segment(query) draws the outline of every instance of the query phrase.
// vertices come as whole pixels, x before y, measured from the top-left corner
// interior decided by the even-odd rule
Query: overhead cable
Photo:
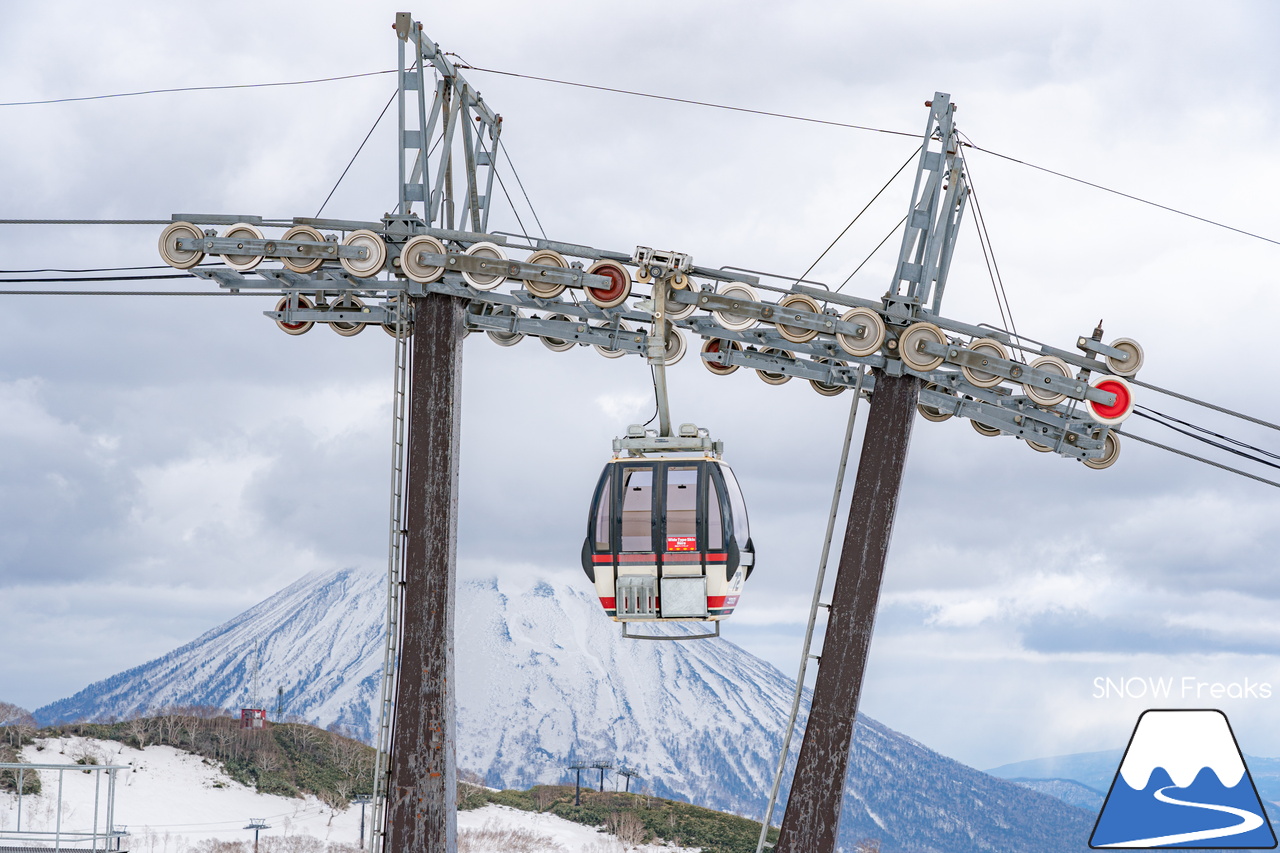
[[[1186,436],[1221,450],[1237,455],[1250,461],[1280,470],[1280,464],[1262,459],[1242,450],[1213,440],[1207,437],[1163,421],[1153,415],[1143,411],[1135,409],[1133,414],[1158,424]]]
[[[517,172],[511,159],[506,145],[498,138],[498,146],[502,151],[505,156],[520,189],[539,229],[544,239],[547,237],[546,233],[534,208],[527,192]]]
[[[1,103],[0,107],[30,106],[109,99],[149,95],[204,91],[262,88],[303,85],[330,82],[396,73],[396,69],[385,70],[302,80],[259,83],[179,87],[85,96]]]
[[[1129,377],[1128,381],[1132,384],[1194,404],[1275,430],[1280,431],[1280,425],[1198,399],[1164,388]]]
[[[384,117],[399,91],[397,87],[390,97],[370,129],[360,144],[316,213],[314,218],[319,218],[341,183]]]
[[[1132,439],[1205,464],[1263,483],[1280,488],[1280,482],[1261,477],[1205,458],[1125,431],[1122,435],[1127,439]]]
[[[971,141],[966,144],[975,150],[1074,182],[1195,220],[1276,245],[1280,245],[1280,240],[1271,238],[1182,210],[1080,178],[975,145]]]
[[[1145,406],[1136,406],[1135,408],[1145,411],[1164,419],[1190,428],[1205,434],[1231,443],[1243,448],[1280,460],[1280,454],[1260,448],[1178,418]]]
[[[867,126],[816,118],[689,99],[550,78],[460,64],[458,68],[568,86],[698,106],[810,123],[916,138],[921,138],[922,134],[878,128]]]
[[[853,218],[828,246],[797,280],[804,280],[821,261],[867,210],[893,182],[911,162],[924,146],[916,149],[882,187]]]
[[[897,231],[907,220],[908,214],[901,219],[855,269],[835,291],[838,294],[879,250]]]

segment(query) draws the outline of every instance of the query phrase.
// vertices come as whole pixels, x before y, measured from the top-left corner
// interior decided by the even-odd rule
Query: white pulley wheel
[[[697,309],[696,303],[687,303],[677,302],[672,299],[672,292],[681,288],[674,288],[674,284],[667,292],[665,304],[666,304],[666,316],[668,320],[684,320],[693,314]]]
[[[175,222],[165,228],[158,241],[159,253],[166,264],[178,269],[189,269],[199,264],[205,258],[205,252],[198,250],[182,249],[177,246],[180,239],[204,239],[204,232],[194,224],[186,222]]]
[[[392,317],[392,322],[380,324],[384,331],[389,335],[393,337],[397,336],[394,318],[400,297],[397,295],[390,295],[383,306]],[[402,319],[401,324],[401,337],[408,337],[412,335],[412,325],[408,310]]]
[[[480,259],[483,266],[482,270],[475,272],[463,270],[462,275],[465,280],[478,290],[487,291],[495,289],[505,281],[506,257],[505,252],[494,243],[483,241],[474,244],[466,250],[465,255]]]
[[[705,354],[732,350],[741,351],[741,346],[738,342],[730,340],[713,338],[705,341],[701,348],[701,352]],[[739,365],[735,364],[723,365],[702,359],[702,363],[712,373],[719,376],[726,376],[739,370]]]
[[[1030,439],[1024,439],[1025,443],[1034,450],[1038,452],[1044,453],[1053,452],[1053,446],[1034,441]]]
[[[798,319],[797,312],[805,312],[819,314],[823,312],[815,299],[803,294],[789,294],[779,301],[775,316],[775,323],[778,331],[785,339],[794,343],[805,343],[817,337],[818,331],[799,326],[787,325],[783,321],[787,319]]]
[[[664,362],[666,366],[672,366],[679,362],[685,354],[687,349],[686,341],[677,328],[669,325],[666,330],[666,346],[664,352]]]
[[[781,385],[791,380],[791,376],[787,374],[779,372],[769,371],[763,369],[757,368],[757,374],[761,380],[770,385]],[[761,354],[772,355],[776,355],[790,358],[794,357],[792,353],[774,348],[766,348],[761,350]]]
[[[945,411],[938,407],[921,402],[918,402],[917,407],[919,414],[927,420],[934,422],[943,422],[953,417],[953,413],[949,411]],[[928,390],[938,391],[940,387],[933,383],[927,383],[924,388]]]
[[[290,241],[313,242],[321,245],[317,248],[325,248],[327,245],[321,232],[309,226],[303,225],[298,225],[290,228],[281,237],[281,241]],[[298,257],[281,255],[280,259],[285,268],[295,273],[306,274],[313,272],[323,264],[324,257]]]
[[[811,379],[809,381],[813,389],[821,395],[830,397],[837,396],[845,390],[846,386],[834,383],[827,383]],[[824,357],[813,358],[814,363],[825,364],[830,364],[831,360]]]
[[[732,307],[712,311],[713,315],[722,327],[731,331],[742,331],[755,326],[757,322],[756,318],[737,312]],[[740,283],[734,283],[721,288],[718,292],[719,296],[731,299],[754,302],[759,301],[756,291],[748,285]]]
[[[1001,430],[997,428],[988,426],[972,419],[970,422],[973,429],[983,436],[993,437],[1001,435]]]
[[[1116,462],[1120,451],[1120,440],[1114,432],[1108,432],[1104,442],[1101,456],[1097,458],[1087,458],[1081,461],[1088,467],[1098,470],[1108,468]]]
[[[612,349],[596,343],[595,348],[602,356],[609,358],[617,358],[626,354],[628,350],[622,348]],[[625,336],[634,332],[629,325],[625,323],[619,323],[619,336]],[[597,330],[611,331],[613,327],[605,326],[597,326]]]
[[[1000,342],[989,338],[980,338],[971,342],[967,349],[983,357],[983,365],[988,364],[984,359],[993,358],[1008,360],[1008,351]],[[966,364],[961,366],[961,370],[966,379],[973,385],[980,388],[991,388],[1000,384],[1004,378],[1000,376]]]
[[[563,352],[573,348],[576,344],[572,341],[566,339],[544,336],[539,339],[546,347],[554,352]],[[562,314],[553,314],[544,318],[549,321],[570,322],[570,318]]]
[[[314,325],[313,321],[290,323],[278,319],[275,324],[288,335],[300,335],[309,331]],[[297,308],[302,309],[314,309],[314,304],[304,296],[299,295],[297,299]],[[278,302],[275,308],[277,312],[285,311],[289,306],[290,296],[284,296]]]
[[[906,328],[898,338],[899,357],[908,368],[920,372],[927,372],[933,370],[942,364],[945,359],[941,356],[928,354],[920,349],[921,345],[927,343],[945,346],[947,342],[943,333],[938,326],[925,322],[918,322]]]
[[[631,276],[627,269],[617,262],[601,260],[595,262],[587,269],[587,273],[602,276],[609,280],[610,285],[600,288],[586,287],[585,291],[588,298],[592,303],[601,308],[613,308],[623,304],[630,295],[632,283]]]
[[[492,341],[503,347],[513,346],[521,341],[524,337],[524,333],[487,329],[486,333]],[[520,317],[520,311],[504,305],[493,310],[490,315],[496,317]]]
[[[1024,391],[1028,398],[1038,405],[1046,407],[1054,406],[1066,399],[1066,395],[1053,390],[1042,380],[1024,380],[1023,387]],[[1070,379],[1071,375],[1071,368],[1066,362],[1056,356],[1043,356],[1032,361],[1028,367]]]
[[[447,250],[441,241],[431,235],[418,235],[408,240],[401,249],[400,260],[400,269],[409,279],[421,283],[431,283],[440,279],[445,271],[445,265],[434,265],[423,263],[420,259],[421,252],[443,255],[447,254]]]
[[[365,309],[364,303],[358,298],[349,294],[345,294],[329,306],[330,312],[352,312],[363,313]],[[347,337],[356,335],[363,331],[366,323],[343,321],[333,321],[328,324],[337,334]]]
[[[861,336],[843,333],[836,333],[837,343],[849,354],[856,357],[864,357],[876,353],[883,346],[887,332],[883,318],[874,310],[862,307],[856,307],[846,312],[841,318],[842,322],[860,325],[864,330]]]
[[[1130,338],[1120,338],[1111,342],[1110,346],[1126,353],[1130,357],[1123,361],[1111,356],[1106,357],[1107,366],[1117,375],[1128,377],[1135,375],[1142,366],[1144,359],[1144,353],[1142,347],[1134,340]]]
[[[524,282],[525,289],[533,296],[543,299],[550,299],[556,297],[565,290],[565,285],[537,279],[531,279]],[[569,265],[564,256],[553,250],[540,250],[532,253],[526,259],[526,263],[562,269],[567,269]]]
[[[263,255],[245,254],[237,254],[232,252],[222,254],[222,261],[233,269],[243,272],[251,270],[260,264],[263,259]],[[240,241],[251,240],[263,240],[263,233],[257,227],[247,223],[238,223],[229,227],[222,235],[223,239]],[[243,249],[243,243],[238,247]]]
[[[343,246],[366,250],[364,257],[339,257],[340,264],[349,274],[359,277],[372,277],[382,270],[387,260],[387,248],[381,237],[374,232],[366,229],[352,231],[342,242]]]

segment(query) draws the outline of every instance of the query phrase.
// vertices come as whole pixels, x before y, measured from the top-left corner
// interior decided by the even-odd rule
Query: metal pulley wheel
[[[610,285],[603,288],[586,287],[585,291],[588,298],[592,303],[601,308],[612,308],[621,305],[630,295],[632,283],[631,275],[625,267],[615,261],[598,260],[587,269],[587,273],[605,277],[610,281]]]
[[[276,320],[277,326],[288,335],[300,335],[309,331],[314,325],[314,321],[307,321],[292,323],[281,320]],[[297,308],[302,309],[314,309],[314,303],[306,297],[299,294],[297,298]],[[289,308],[290,297],[286,295],[277,302],[275,310],[281,313]]]
[[[691,285],[691,281],[686,273],[679,271],[674,272],[669,280],[671,285],[675,289],[689,289]]]
[[[1144,359],[1144,353],[1142,347],[1134,340],[1130,338],[1120,338],[1112,341],[1109,345],[1126,353],[1130,357],[1123,362],[1111,356],[1106,356],[1107,366],[1117,375],[1128,377],[1135,375],[1142,366]]]
[[[513,346],[521,341],[525,337],[523,333],[510,331],[502,331],[490,329],[486,329],[486,333],[492,341],[501,346],[508,347]],[[520,312],[508,305],[502,305],[494,308],[488,315],[495,317],[521,317]]]
[[[861,336],[837,332],[835,336],[838,344],[849,354],[856,357],[864,357],[876,353],[883,346],[887,332],[884,320],[879,313],[869,308],[854,307],[840,317],[842,322],[860,325],[864,330]]]
[[[166,264],[178,269],[189,269],[199,264],[205,258],[205,252],[198,250],[180,249],[177,244],[179,239],[204,239],[204,232],[194,224],[186,222],[175,222],[166,227],[159,238],[158,245],[159,253]]]
[[[1066,399],[1066,394],[1054,391],[1042,379],[1038,381],[1028,380],[1023,382],[1023,389],[1028,398],[1038,405],[1046,407],[1054,406]],[[1042,356],[1032,361],[1028,367],[1059,375],[1069,379],[1071,375],[1071,368],[1066,362],[1056,356]]]
[[[666,318],[673,321],[678,320],[684,320],[693,314],[697,309],[696,303],[685,303],[673,301],[671,295],[674,290],[683,289],[671,284],[667,292],[666,301]]]
[[[342,241],[342,245],[366,250],[365,256],[355,258],[339,257],[340,265],[350,274],[358,277],[372,277],[382,270],[387,260],[387,248],[381,237],[371,230],[361,229],[352,232]]]
[[[805,343],[815,338],[818,334],[817,330],[784,324],[781,320],[788,319],[800,319],[796,316],[796,311],[821,314],[822,310],[816,300],[806,294],[789,294],[779,301],[775,319],[777,331],[787,340],[796,343]]]
[[[665,366],[672,366],[679,362],[685,355],[687,348],[687,344],[683,336],[677,328],[668,324],[666,329],[665,339],[664,362]]]
[[[757,374],[761,380],[771,385],[781,385],[791,380],[791,376],[784,373],[765,370],[761,368],[757,368]],[[760,350],[761,354],[770,355],[776,355],[790,358],[794,357],[792,353],[774,348],[765,348]]]
[[[249,240],[263,240],[263,232],[255,226],[247,223],[236,223],[229,227],[222,235],[223,239],[240,241]],[[221,257],[226,265],[238,271],[243,272],[251,270],[260,264],[263,259],[263,255],[224,253]],[[237,248],[245,248],[241,242]]]
[[[612,349],[596,343],[595,349],[602,355],[608,358],[617,358],[626,354],[628,350],[622,348]],[[618,324],[619,335],[628,334],[633,332],[631,326],[624,322]],[[612,330],[612,326],[596,326],[597,330]]]
[[[701,353],[716,353],[729,350],[741,351],[742,347],[737,341],[713,338],[705,341],[701,348]],[[734,364],[722,365],[703,359],[702,363],[712,373],[719,376],[726,376],[738,370],[740,365]]]
[[[993,437],[1001,435],[1002,431],[998,428],[988,426],[972,419],[970,422],[975,431],[984,436]]]
[[[286,269],[299,274],[308,274],[318,269],[324,262],[324,257],[305,257],[281,256],[280,260]],[[321,232],[311,226],[303,225],[297,225],[288,229],[281,237],[281,241],[295,241],[314,242],[325,246],[326,242]]]
[[[833,383],[827,383],[812,379],[809,381],[813,389],[818,393],[824,396],[832,397],[838,395],[847,389],[845,385]],[[814,363],[827,364],[831,364],[832,360],[825,357],[818,357],[813,359]]]
[[[421,283],[431,283],[440,279],[445,271],[445,266],[425,264],[418,259],[422,252],[444,255],[448,251],[441,241],[431,235],[418,235],[408,240],[401,249],[400,260],[400,269],[409,279]]]
[[[1104,440],[1104,445],[1101,457],[1092,459],[1087,458],[1081,461],[1088,467],[1098,470],[1108,468],[1117,461],[1121,447],[1119,437],[1113,432],[1109,431]]]
[[[1127,419],[1132,412],[1135,404],[1135,399],[1132,386],[1122,376],[1111,376],[1104,374],[1095,374],[1089,384],[1102,391],[1114,394],[1116,398],[1115,403],[1109,406],[1086,399],[1086,406],[1092,418],[1099,423],[1109,425],[1117,425]]]
[[[481,259],[484,268],[481,272],[462,271],[463,279],[478,290],[486,291],[493,290],[505,281],[505,262],[507,257],[504,251],[494,243],[484,241],[473,244],[465,251],[466,255]]]
[[[540,280],[525,280],[524,285],[526,290],[535,297],[543,299],[550,299],[556,297],[565,290],[566,285]],[[533,252],[526,259],[526,263],[534,264],[561,269],[567,269],[569,265],[565,257],[554,250],[545,249]]]
[[[539,339],[547,348],[555,352],[563,352],[573,348],[575,344],[572,340],[544,336]],[[544,318],[549,321],[571,322],[570,318],[563,314],[552,314]]]
[[[986,358],[996,358],[1008,361],[1009,356],[1007,350],[1001,342],[988,338],[980,338],[971,342],[967,348],[971,352],[979,354],[984,357],[983,366],[987,364]],[[973,385],[980,388],[991,388],[997,386],[1003,381],[1004,377],[967,365],[962,365],[961,370],[966,379]]]
[[[905,365],[915,371],[926,372],[933,370],[942,364],[944,360],[943,356],[928,354],[920,349],[921,345],[929,343],[945,346],[947,342],[943,333],[938,326],[927,322],[919,322],[907,327],[898,337],[898,354]]]
[[[366,312],[364,304],[359,298],[349,294],[344,294],[328,307],[330,312]],[[358,334],[363,331],[366,325],[365,323],[342,321],[333,321],[328,324],[339,335],[350,337]]]
[[[757,322],[756,318],[735,312],[732,307],[725,309],[718,309],[711,312],[721,326],[731,331],[742,331],[755,326]],[[748,285],[740,283],[733,283],[723,287],[718,291],[718,295],[726,298],[756,302],[758,298],[756,291]]]
[[[926,404],[922,402],[918,402],[917,407],[919,414],[927,420],[934,422],[943,422],[953,417],[953,413],[949,411],[945,411],[938,407]],[[925,384],[924,389],[938,391],[940,387],[935,383],[930,382]]]
[[[1053,447],[1050,445],[1037,442],[1028,438],[1024,438],[1025,443],[1034,450],[1043,453],[1048,453],[1053,451]]]

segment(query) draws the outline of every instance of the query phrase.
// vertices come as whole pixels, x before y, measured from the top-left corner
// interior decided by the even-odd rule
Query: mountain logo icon
[[[1147,710],[1140,716],[1088,843],[1091,849],[1155,848],[1274,849],[1278,843],[1225,714],[1217,710],[1177,710]]]

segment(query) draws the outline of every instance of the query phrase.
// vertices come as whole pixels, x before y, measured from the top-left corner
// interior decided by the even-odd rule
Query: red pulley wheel
[[[1101,391],[1114,394],[1116,398],[1115,404],[1107,405],[1090,400],[1087,404],[1090,412],[1097,422],[1109,425],[1119,424],[1128,418],[1132,412],[1135,404],[1132,386],[1124,379],[1118,376],[1098,375],[1089,384]]]
[[[622,304],[630,294],[632,281],[629,272],[619,264],[608,261],[597,261],[586,272],[607,278],[612,284],[606,288],[585,288],[588,297],[593,303],[602,308],[611,308]]]

